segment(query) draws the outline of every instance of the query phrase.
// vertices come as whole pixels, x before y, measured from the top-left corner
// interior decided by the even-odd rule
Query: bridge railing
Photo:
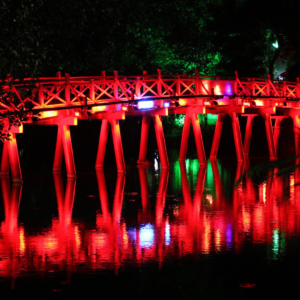
[[[203,95],[241,97],[266,97],[289,98],[297,100],[300,96],[300,85],[299,80],[295,82],[272,80],[269,78],[247,78],[235,76],[209,76],[199,75],[197,71],[194,75],[186,74],[180,74],[162,75],[159,70],[157,75],[148,75],[145,71],[142,75],[132,76],[120,75],[115,71],[113,76],[106,76],[104,71],[101,76],[69,77],[67,73],[63,78],[60,73],[55,77],[42,77],[35,79],[26,78],[24,81],[12,80],[10,84],[4,85],[4,89],[8,94],[3,96],[9,98],[9,92],[14,92],[20,101],[19,107],[24,106],[26,102],[31,102],[34,109],[89,105],[99,104],[100,105],[111,102],[126,102],[135,99],[163,97],[169,98],[173,96],[199,96]],[[0,101],[1,110],[10,108],[6,101]],[[121,110],[121,105],[110,106],[110,110]],[[284,100],[277,99],[279,102]]]

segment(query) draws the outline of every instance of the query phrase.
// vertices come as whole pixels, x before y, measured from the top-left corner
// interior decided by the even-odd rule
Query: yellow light
[[[179,105],[182,106],[186,106],[187,102],[185,99],[179,99]]]
[[[246,112],[245,111],[245,107],[243,105],[242,107],[242,113]]]
[[[261,100],[254,100],[256,106],[264,106],[264,102]]]
[[[248,102],[243,102],[243,106],[250,106],[250,103]]]
[[[210,103],[209,101],[205,101],[204,104],[204,105],[208,105],[209,107]]]
[[[75,116],[80,117],[80,113],[79,112],[75,112]]]
[[[218,84],[215,88],[215,94],[220,95],[221,93],[220,87]]]
[[[104,111],[106,109],[106,105],[101,105],[103,106],[96,106],[92,107],[92,113],[95,114],[93,113]]]
[[[123,106],[122,109],[124,111],[128,111],[128,107],[127,106]]]
[[[59,114],[58,113],[57,111],[45,111],[41,113],[43,115],[40,117],[44,118],[55,117]]]

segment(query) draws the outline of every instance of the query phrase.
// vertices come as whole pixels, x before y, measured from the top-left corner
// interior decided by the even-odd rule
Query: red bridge
[[[148,75],[145,71],[139,76],[121,76],[115,71],[113,76],[106,76],[104,70],[100,77],[71,77],[67,74],[62,78],[59,71],[56,77],[39,78],[34,80],[28,78],[22,82],[13,80],[9,77],[4,87],[5,94],[0,103],[0,112],[22,110],[32,117],[39,113],[39,118],[30,118],[23,124],[38,125],[58,125],[58,130],[53,172],[61,170],[62,157],[64,153],[67,177],[76,177],[76,173],[69,126],[78,126],[78,120],[87,119],[102,119],[96,165],[97,170],[103,168],[109,125],[111,126],[118,173],[125,173],[125,165],[119,125],[119,120],[124,120],[128,116],[142,116],[142,123],[140,149],[138,164],[146,163],[147,146],[150,118],[153,118],[160,160],[162,169],[168,169],[169,165],[161,117],[171,114],[185,114],[179,160],[185,160],[186,156],[190,126],[191,121],[193,127],[198,157],[200,164],[206,164],[206,159],[198,115],[208,113],[218,115],[211,151],[210,158],[216,158],[221,134],[224,117],[228,114],[231,118],[237,158],[238,162],[242,162],[249,152],[253,121],[254,117],[260,115],[264,118],[270,159],[275,160],[281,120],[290,117],[294,120],[296,154],[298,154],[299,137],[298,132],[300,125],[299,114],[300,82],[272,81],[269,75],[268,79],[254,78],[239,78],[236,71],[235,77],[200,76],[196,70],[194,75],[164,75],[158,70],[158,75]],[[11,166],[13,181],[22,181],[20,165],[16,139],[16,133],[23,133],[23,126],[10,128],[8,123],[5,128],[11,132],[11,140],[4,142],[1,165],[1,175],[7,175]],[[238,115],[247,117],[247,122],[245,136],[242,143]],[[17,106],[10,100],[12,93],[20,100]],[[30,110],[26,108],[28,102],[32,105]],[[276,120],[272,126],[272,119]]]

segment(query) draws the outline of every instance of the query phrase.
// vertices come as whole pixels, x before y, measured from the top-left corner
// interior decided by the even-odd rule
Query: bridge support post
[[[111,127],[113,140],[115,153],[117,167],[118,173],[125,173],[125,163],[124,159],[122,143],[121,138],[120,130],[119,121],[115,119],[111,119],[113,120],[110,120]]]
[[[150,121],[150,117],[148,116],[143,116],[142,120],[141,137],[139,154],[139,158],[137,162],[139,164],[145,164],[146,162],[147,149],[148,139],[149,129]]]
[[[157,142],[158,147],[159,155],[161,162],[162,169],[168,169],[169,167],[169,163],[168,158],[165,141],[164,135],[161,118],[159,115],[156,115],[152,118],[154,118],[154,124]]]
[[[282,119],[284,118],[282,117],[276,117],[275,119],[274,136],[274,143],[276,154],[278,151],[278,144],[280,132],[281,128],[280,129]]]
[[[8,154],[9,141],[4,141],[3,144],[2,156],[1,163],[1,168],[0,175],[9,175],[9,166],[10,168],[9,161],[9,152]]]
[[[180,148],[179,161],[187,159],[186,158],[188,144],[188,141],[190,129],[190,125],[191,119],[189,115],[185,115],[185,120],[184,122],[182,136]]]
[[[236,151],[237,159],[238,162],[243,162],[243,148],[241,135],[240,130],[239,122],[238,117],[236,113],[231,113],[230,115],[232,122],[232,124],[234,139]]]
[[[11,133],[10,138],[10,140],[3,143],[3,150],[1,164],[1,170],[0,175],[8,175],[9,173],[9,165],[11,168],[12,178],[13,182],[22,182],[22,177],[18,150],[17,146],[16,135],[15,133]]]
[[[295,155],[298,156],[300,151],[299,152],[300,136],[300,119],[299,115],[295,115],[294,117],[293,115],[294,131],[295,148]]]
[[[71,138],[70,130],[69,125],[61,125],[61,129],[63,146],[65,158],[66,167],[67,173],[67,177],[76,177],[76,172],[74,160],[72,145]]]
[[[277,158],[276,152],[275,150],[273,133],[271,119],[270,114],[266,113],[262,115],[264,116],[263,117],[265,122],[266,133],[268,145],[269,150],[270,160],[276,160]]]
[[[213,141],[211,150],[210,154],[210,158],[212,159],[216,159],[219,145],[221,134],[223,123],[224,119],[226,114],[219,114],[218,117],[215,129]]]
[[[253,120],[255,116],[253,115],[248,115],[247,117],[247,121],[245,133],[244,142],[244,155],[247,156],[249,155],[250,144],[252,132],[253,124]]]
[[[96,160],[96,164],[95,168],[97,169],[101,169],[103,168],[105,153],[107,141],[108,134],[109,128],[108,120],[106,119],[102,119],[100,134],[99,141],[97,156]]]
[[[206,165],[206,159],[203,141],[200,125],[199,118],[197,114],[192,114],[191,118],[192,120],[192,124],[194,132],[196,146],[197,150],[198,158],[200,165]]]
[[[61,167],[63,154],[63,150],[62,133],[61,128],[62,127],[58,126],[57,138],[56,145],[54,161],[53,172],[59,172],[61,171]]]
[[[69,125],[58,125],[58,130],[56,147],[55,154],[53,170],[55,172],[57,172],[61,170],[62,157],[64,153],[65,159],[66,169],[67,173],[67,177],[71,178],[76,177],[76,172],[73,152],[71,138],[70,130]]]

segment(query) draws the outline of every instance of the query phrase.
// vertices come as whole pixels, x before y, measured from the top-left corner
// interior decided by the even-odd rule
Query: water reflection
[[[238,255],[242,251],[261,245],[269,259],[279,259],[285,255],[288,250],[289,240],[300,232],[300,222],[298,217],[300,213],[299,190],[293,186],[299,181],[299,170],[279,178],[272,177],[258,184],[247,178],[235,189],[234,183],[249,166],[249,161],[237,165],[234,173],[229,171],[215,160],[209,162],[207,168],[196,166],[189,168],[194,162],[175,164],[171,172],[177,171],[181,181],[180,186],[174,184],[174,177],[168,185],[170,172],[166,170],[161,171],[157,189],[153,190],[155,183],[148,183],[154,173],[149,169],[138,167],[140,191],[137,195],[131,189],[125,193],[125,175],[121,174],[117,175],[113,197],[107,187],[107,178],[102,170],[96,172],[101,210],[96,212],[96,222],[92,227],[86,225],[84,221],[74,221],[72,217],[73,207],[76,200],[75,193],[76,179],[67,179],[65,188],[60,174],[54,174],[54,183],[57,203],[58,217],[52,217],[52,226],[38,229],[33,233],[23,224],[18,223],[18,218],[22,186],[14,184],[10,186],[9,178],[1,178],[1,185],[5,216],[1,224],[0,249],[0,275],[15,277],[31,272],[54,272],[58,270],[67,270],[68,272],[113,269],[117,272],[121,266],[136,265],[155,262],[161,265],[167,260],[177,259],[189,255],[196,257],[218,253],[232,252]],[[123,212],[134,195],[138,203],[137,217],[133,220]],[[286,186],[289,196],[283,198]],[[126,180],[131,181],[130,175]]]

